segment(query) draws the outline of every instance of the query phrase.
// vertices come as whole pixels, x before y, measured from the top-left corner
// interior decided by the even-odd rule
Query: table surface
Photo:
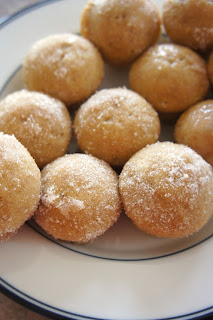
[[[50,318],[45,317],[33,312],[13,301],[7,297],[0,293],[0,320],[47,320]],[[42,0],[0,0],[0,19],[8,16],[26,7],[37,3],[42,2]],[[213,318],[209,316],[209,318],[205,320],[212,320]]]

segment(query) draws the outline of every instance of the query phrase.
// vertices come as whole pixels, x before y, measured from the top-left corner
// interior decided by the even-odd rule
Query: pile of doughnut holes
[[[157,237],[182,238],[200,230],[212,217],[213,193],[213,101],[212,97],[213,71],[213,4],[208,0],[188,1],[164,0],[161,19],[156,3],[151,0],[89,0],[82,10],[81,21],[81,36],[69,33],[50,35],[34,43],[26,54],[23,63],[23,76],[25,89],[10,94],[0,101],[0,207],[0,241],[10,239],[28,219],[34,216],[35,221],[50,235],[54,238],[83,244],[92,241],[106,232],[118,219],[123,208],[127,215],[139,229]],[[104,78],[104,61],[116,69],[128,68],[129,88],[120,87],[98,90]],[[174,142],[158,142],[163,122],[174,125]],[[72,137],[72,127],[80,153],[66,154]],[[163,28],[170,40],[159,44]]]

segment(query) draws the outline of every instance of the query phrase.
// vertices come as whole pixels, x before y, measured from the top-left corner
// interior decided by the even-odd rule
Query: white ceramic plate
[[[123,214],[117,223],[104,235],[90,244],[82,246],[56,241],[47,236],[33,221],[28,222],[12,239],[0,245],[0,283],[2,291],[6,293],[35,310],[42,312],[58,319],[111,319],[115,320],[176,319],[196,319],[213,313],[213,279],[212,275],[213,257],[213,219],[198,233],[186,239],[176,240],[157,239],[137,230],[128,218]],[[58,0],[44,2],[21,12],[3,23],[0,28],[0,41],[1,45],[0,56],[0,99],[7,94],[23,87],[21,64],[26,52],[33,42],[49,34],[64,32],[74,32],[79,33],[79,18],[85,0]],[[127,85],[127,70],[117,70],[106,65],[106,75],[101,87],[113,87]],[[172,136],[172,127],[163,128],[161,140],[170,140]],[[76,146],[73,141],[70,152],[76,151]],[[162,1],[157,1],[159,7]]]

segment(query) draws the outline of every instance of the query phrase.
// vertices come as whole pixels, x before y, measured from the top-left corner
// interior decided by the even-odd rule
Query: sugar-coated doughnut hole
[[[74,129],[76,138],[79,145],[82,150],[104,160],[114,166],[121,166],[137,151],[149,144],[157,141],[160,133],[160,121],[157,113],[148,102],[136,93],[125,88],[115,88],[113,89],[105,89],[98,92],[91,97],[81,106],[76,115],[74,122]]]
[[[157,6],[155,4],[153,0],[102,0],[96,1],[94,0],[89,0],[82,13],[81,22],[81,33],[98,47],[104,56],[110,63],[120,65],[129,63],[132,61],[151,45],[156,42],[160,34],[161,23]]]
[[[192,105],[204,98],[209,88],[209,83],[206,63],[199,55],[190,49],[185,47],[173,44],[160,44],[150,48],[135,61],[130,69],[129,78],[130,88],[140,94],[151,103],[156,110],[163,113],[174,113],[183,111]]]
[[[137,153],[126,163],[121,173],[119,181],[120,192],[125,211],[139,229],[158,237],[175,238],[181,238],[189,235],[201,229],[205,225],[212,215],[213,197],[213,171],[211,166],[199,155],[193,150],[187,146],[168,142],[151,144]]]
[[[213,10],[212,1],[206,0],[198,0],[200,1],[190,0],[179,1],[175,0],[165,0],[163,6],[163,21],[166,31],[171,39],[176,43],[186,46],[188,46],[193,49],[205,52],[213,48]]]
[[[208,72],[211,83],[213,86],[213,51],[212,51],[209,57],[208,64]]]
[[[181,143],[187,145],[193,149],[197,152],[208,162],[213,166],[213,100],[207,100],[199,103],[191,107],[182,114],[178,120],[175,126],[174,135],[176,142]]]
[[[70,116],[64,104],[58,100],[41,93],[24,90],[21,90],[8,95],[0,103],[0,130],[8,134],[14,134],[19,141],[27,148],[39,167],[43,167],[48,163],[54,160],[58,157],[64,155],[68,147],[71,137],[71,121]]]
[[[41,178],[40,171],[35,162],[25,147],[14,137],[0,132],[0,175],[1,179],[0,188],[0,241],[6,240],[13,236],[24,223],[27,220],[33,215],[38,205],[40,194]]]
[[[98,51],[91,42],[84,38],[74,34],[55,34],[44,38],[34,43],[27,53],[24,60],[23,69],[24,80],[26,87],[30,90],[41,91],[61,100],[68,105],[80,102],[88,98],[98,87],[102,80],[104,72],[104,67],[102,58]]]
[[[68,241],[80,243],[86,243],[95,239],[96,237],[101,235],[113,225],[117,220],[121,211],[121,203],[118,188],[118,177],[108,164],[101,160],[89,155],[79,154],[70,154],[60,158],[45,167],[42,171],[42,184],[41,201],[35,216],[35,220],[44,230],[55,238]]]

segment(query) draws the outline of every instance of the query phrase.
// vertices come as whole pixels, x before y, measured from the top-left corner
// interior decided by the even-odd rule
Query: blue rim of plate
[[[5,295],[31,310],[54,319],[61,320],[73,319],[74,320],[113,320],[115,319],[102,318],[92,317],[74,313],[63,310],[47,304],[32,297],[17,289],[6,281],[0,278],[0,287],[2,291]],[[179,320],[183,319],[192,320],[212,320],[213,312],[213,306],[204,309],[187,314],[185,314],[178,316],[167,318],[162,318],[148,319],[151,320]],[[136,320],[147,320],[146,319],[139,319],[133,319]],[[128,320],[133,320],[132,318]],[[123,319],[118,319],[121,320]]]
[[[87,316],[69,312],[55,307],[44,303],[26,294],[13,286],[2,278],[0,276],[0,291],[7,296],[20,304],[25,307],[40,314],[54,319],[61,320],[71,319],[76,320],[112,320],[114,319],[99,318]],[[44,6],[49,5],[55,2],[65,1],[63,0],[43,0],[38,3],[28,6],[9,16],[2,17],[0,20],[0,30],[13,21],[30,12]],[[212,320],[213,314],[213,306],[190,313],[168,318],[162,318],[148,319],[151,320],[179,320],[183,319],[204,320]],[[9,81],[9,78],[0,90],[0,94],[1,94]],[[193,247],[207,240],[213,236],[211,236],[195,245],[191,246]],[[13,73],[10,78],[19,70],[20,65]],[[134,319],[137,320],[147,320],[145,319]],[[182,250],[184,251],[192,247]]]
[[[165,254],[158,256],[149,257],[145,258],[113,258],[95,255],[96,254],[91,254],[75,249],[68,247],[61,242],[58,241],[53,238],[44,232],[38,230],[32,225],[28,222],[26,224],[33,230],[38,233],[43,237],[55,244],[67,250],[86,256],[98,259],[114,261],[121,262],[134,262],[147,261],[160,259],[165,258],[181,253],[198,246],[199,245],[207,241],[211,238],[213,237],[213,234],[212,234],[206,238],[190,246],[171,253]]]
[[[24,7],[24,8],[19,10],[13,14],[12,14],[8,16],[4,16],[0,18],[0,30],[8,24],[15,20],[23,15],[27,14],[27,13],[35,10],[39,8],[47,5],[50,5],[55,2],[65,1],[63,0],[41,0],[41,1],[32,5]]]

